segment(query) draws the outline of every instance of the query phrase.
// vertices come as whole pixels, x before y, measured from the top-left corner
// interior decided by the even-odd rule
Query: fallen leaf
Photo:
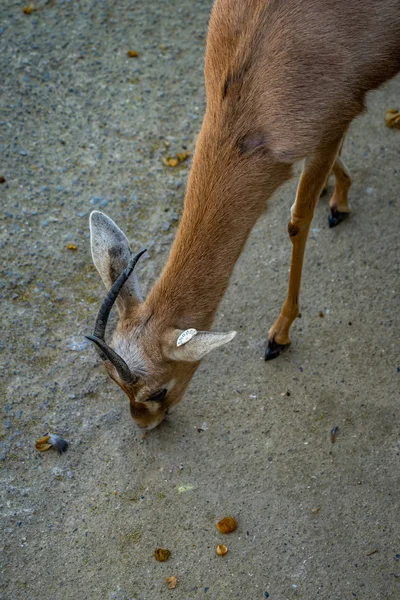
[[[164,164],[167,166],[175,167],[179,164],[179,160],[176,158],[167,157],[162,159]]]
[[[168,156],[162,158],[163,163],[167,166],[174,167],[178,166],[178,165],[186,160],[190,155],[190,153],[185,151],[181,153],[177,153],[175,157]]]
[[[35,445],[36,449],[41,452],[46,451],[53,447],[61,454],[67,451],[68,447],[68,442],[60,436],[56,434],[51,434],[43,437],[38,440]]]
[[[71,243],[67,245],[67,249],[75,251],[79,248],[74,244]]]
[[[178,493],[181,494],[191,490],[194,489],[194,485],[190,484],[186,484],[185,486],[184,484],[178,486]]]
[[[228,549],[226,545],[220,544],[218,546],[217,544],[216,551],[217,555],[222,556],[224,556],[228,551]]]
[[[228,516],[219,521],[216,525],[217,528],[221,533],[226,534],[230,533],[236,530],[236,529],[238,525],[237,521],[232,517]]]
[[[184,161],[190,156],[189,152],[186,151],[182,153],[177,153],[177,155],[176,155],[180,163]]]
[[[33,4],[29,4],[23,8],[23,13],[27,15],[29,15],[38,10]]]
[[[400,111],[399,111],[395,109],[388,109],[385,113],[385,121],[387,126],[392,128],[396,128],[400,129]]]
[[[43,437],[36,441],[35,447],[37,450],[41,452],[49,450],[52,446],[48,441],[50,439],[50,435],[47,435]]]
[[[169,576],[171,577],[166,577],[165,579],[168,585],[168,588],[171,589],[175,589],[178,581],[176,577],[174,576]]]
[[[129,50],[127,54],[128,54],[129,57],[134,58],[132,57],[137,57],[139,56],[138,52],[137,52],[133,50]]]
[[[170,550],[163,548],[157,548],[154,552],[154,556],[157,561],[161,562],[165,562],[169,558],[171,553]]]

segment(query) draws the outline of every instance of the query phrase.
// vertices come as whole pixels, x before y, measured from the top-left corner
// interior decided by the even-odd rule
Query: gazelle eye
[[[167,393],[167,389],[165,388],[155,393],[146,400],[148,401],[162,401],[165,397]]]

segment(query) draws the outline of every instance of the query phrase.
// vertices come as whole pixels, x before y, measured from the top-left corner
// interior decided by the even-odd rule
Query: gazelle
[[[288,293],[277,319],[269,331],[266,361],[275,357],[290,344],[289,330],[299,311],[298,301],[304,250],[315,205],[331,172],[335,178],[335,188],[330,203],[330,226],[337,225],[349,212],[347,195],[351,180],[340,154],[343,139],[352,120],[363,111],[366,94],[394,76],[400,69],[400,0],[217,0],[211,13],[205,63],[206,111],[196,146],[186,192],[183,215],[166,266],[145,300],[141,297],[135,274],[129,277],[139,255],[133,258],[126,236],[107,216],[95,210],[90,217],[92,257],[109,293],[100,311],[94,335],[89,337],[95,344],[109,374],[128,395],[133,419],[142,428],[151,429],[161,422],[169,408],[178,403],[202,358],[209,352],[233,339],[235,332],[215,333],[209,331],[236,262],[253,227],[273,193],[291,177],[294,163],[305,160],[288,228],[293,248]],[[120,317],[110,349],[104,338],[107,318],[115,299]]]

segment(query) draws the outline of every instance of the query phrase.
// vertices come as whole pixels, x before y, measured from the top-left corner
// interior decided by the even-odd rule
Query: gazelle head
[[[149,430],[155,427],[162,421],[169,409],[180,401],[201,359],[209,352],[233,339],[237,332],[221,333],[201,331],[191,328],[184,330],[177,328],[169,320],[168,310],[154,311],[141,297],[134,268],[144,250],[133,257],[126,236],[109,217],[98,211],[93,211],[90,216],[91,246],[93,261],[108,291],[98,313],[93,335],[87,336],[95,345],[109,375],[123,390],[129,398],[132,418],[139,427]],[[112,347],[105,342],[106,321],[115,302],[118,308],[119,320],[113,336]]]

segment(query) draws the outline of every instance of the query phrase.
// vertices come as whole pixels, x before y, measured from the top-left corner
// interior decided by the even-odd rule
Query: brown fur
[[[166,360],[164,349],[166,332],[171,328],[209,329],[229,281],[233,268],[256,221],[266,207],[267,200],[292,174],[293,162],[306,160],[289,226],[293,250],[288,296],[277,321],[270,331],[269,338],[283,344],[290,342],[289,327],[297,316],[303,254],[315,204],[332,168],[336,179],[335,194],[330,204],[348,211],[347,194],[350,178],[339,156],[343,138],[352,120],[363,111],[366,94],[394,76],[400,69],[400,0],[216,0],[210,20],[205,66],[207,108],[197,143],[186,194],[183,215],[167,264],[143,305],[133,305],[118,325],[116,336],[133,337],[140,328],[139,341],[150,364],[148,377],[138,385],[149,393],[160,387],[161,382],[174,378],[178,383],[165,406],[148,410],[147,405],[135,406],[138,389],[125,389],[131,400],[133,417],[142,427],[161,421],[169,406],[179,401],[198,364]],[[145,327],[139,328],[145,319],[149,319]]]

